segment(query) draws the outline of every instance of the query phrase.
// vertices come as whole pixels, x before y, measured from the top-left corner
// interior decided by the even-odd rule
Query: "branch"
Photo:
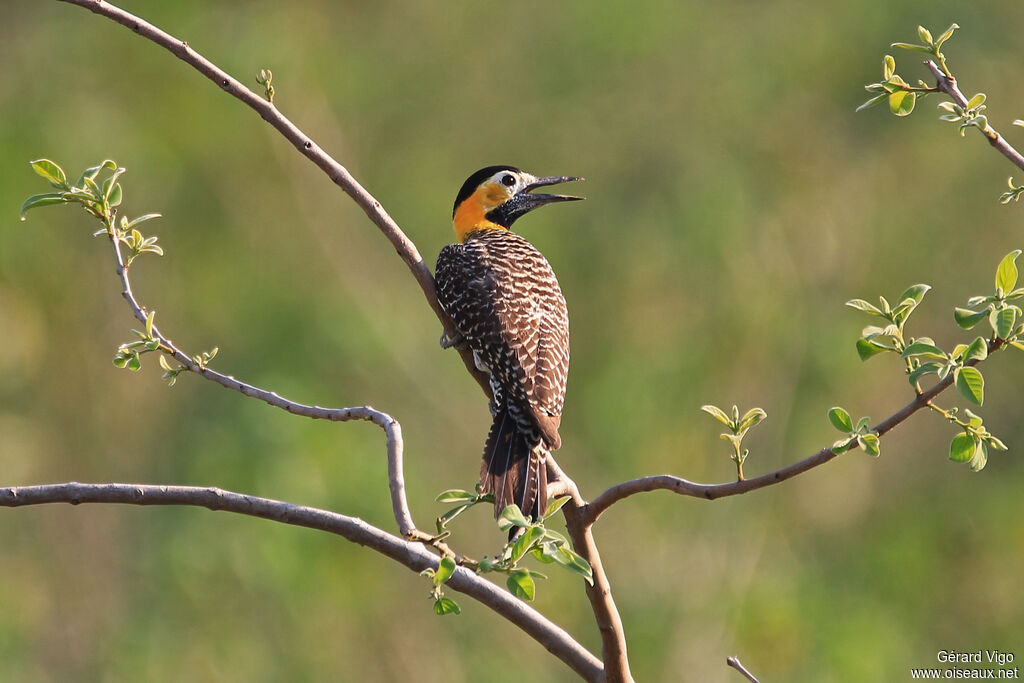
[[[429,304],[449,337],[454,338],[458,332],[438,302],[434,280],[429,269],[414,244],[382,206],[345,168],[324,151],[308,136],[279,111],[274,105],[250,90],[237,80],[198,53],[185,41],[174,37],[133,14],[101,0],[60,0],[82,7],[116,22],[166,49],[201,73],[227,93],[247,105],[284,136],[300,152],[327,174],[329,178],[351,197],[392,244],[415,278]],[[470,349],[460,349],[459,353],[467,369],[488,397],[492,397],[487,375],[476,368]]]
[[[737,670],[752,683],[759,683],[755,676],[751,672],[747,670],[736,656],[731,656],[726,659],[727,665]]]
[[[588,584],[584,587],[602,639],[602,659],[604,663],[605,676],[608,683],[632,683],[633,679],[630,670],[624,628],[611,592],[611,587],[592,533],[592,521],[587,520],[587,505],[574,481],[565,474],[551,455],[547,456],[547,468],[552,481],[548,491],[554,496],[569,494],[571,500],[562,508],[567,527],[574,549],[590,564],[593,574],[593,584]]]
[[[53,503],[112,503],[142,505],[170,505],[193,506],[246,515],[331,533],[376,551],[404,565],[415,572],[438,567],[438,558],[420,545],[400,539],[359,519],[320,509],[208,487],[125,484],[90,484],[71,482],[59,484],[0,488],[0,506],[15,507]],[[602,663],[572,638],[568,633],[529,606],[475,573],[459,567],[445,585],[475,599],[523,630],[587,681],[603,681]]]
[[[924,63],[935,77],[937,82],[937,88],[951,97],[957,105],[966,110],[969,102],[960,90],[954,77],[946,75],[934,61],[929,60]],[[985,127],[979,129],[993,147],[999,151],[1015,165],[1024,171],[1024,156],[1011,145],[993,128],[986,123]]]
[[[758,477],[720,484],[701,484],[671,475],[655,475],[627,481],[610,487],[588,504],[583,512],[583,519],[586,524],[592,524],[612,505],[632,495],[655,490],[667,490],[682,495],[711,500],[745,493],[777,484],[824,464],[839,455],[832,447],[827,447],[807,458]],[[913,400],[901,409],[872,428],[873,432],[880,437],[893,429],[919,410],[927,406],[936,397],[951,386],[954,380],[952,372],[925,392],[917,394]],[[992,353],[1004,345],[1004,340],[996,338],[988,342],[988,352]],[[978,365],[977,359],[964,364],[970,366]]]
[[[171,356],[188,370],[229,389],[260,400],[294,414],[311,418],[342,422],[354,420],[366,420],[374,423],[384,431],[386,440],[389,485],[394,516],[401,535],[406,538],[412,538],[417,533],[408,504],[405,490],[403,456],[404,447],[400,422],[388,414],[368,406],[333,409],[307,405],[288,400],[277,394],[243,382],[209,368],[178,348],[153,324],[151,328],[153,337],[160,342],[161,351]],[[108,224],[107,235],[112,247],[123,296],[136,319],[145,324],[147,320],[147,312],[134,296],[120,241],[112,226]]]

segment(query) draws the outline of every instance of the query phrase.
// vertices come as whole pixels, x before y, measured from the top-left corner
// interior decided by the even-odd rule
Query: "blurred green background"
[[[896,359],[859,363],[853,343],[867,318],[842,306],[851,297],[893,296],[917,281],[935,285],[909,327],[948,346],[971,337],[953,326],[951,308],[990,288],[998,259],[1024,243],[1021,207],[995,201],[1014,169],[971,130],[965,139],[937,119],[935,96],[900,121],[881,109],[854,114],[891,41],[915,39],[915,26],[963,26],[945,51],[966,93],[987,92],[992,125],[1024,144],[1010,120],[1024,116],[1024,4],[1003,2],[670,2],[544,3],[146,2],[124,5],[183,40],[254,88],[258,69],[273,68],[279,108],[354,173],[397,219],[430,263],[451,236],[450,205],[465,176],[483,165],[509,162],[540,174],[580,174],[588,202],[541,210],[516,226],[551,259],[573,316],[573,357],[559,460],[590,497],[623,478],[665,472],[714,483],[734,476],[726,446],[700,404],[764,406],[770,418],[749,436],[751,476],[797,460],[834,440],[825,412],[834,404],[881,419],[912,397]],[[120,298],[108,249],[81,210],[47,208],[18,223],[19,203],[45,187],[26,162],[45,155],[74,173],[109,156],[126,167],[124,212],[164,214],[151,224],[168,256],[137,261],[134,284],[166,333],[191,352],[220,346],[216,368],[300,401],[333,406],[372,404],[403,422],[411,509],[423,528],[444,508],[432,500],[444,488],[473,486],[489,418],[485,401],[455,354],[438,348],[439,326],[401,260],[355,205],[259,118],[174,57],[107,20],[63,3],[13,0],[0,31],[0,480],[5,485],[84,480],[210,485],[334,509],[392,530],[382,437],[372,424],[328,424],[299,419],[188,376],[167,390],[152,356],[138,375],[113,368],[109,360],[135,324]],[[902,681],[942,650],[1002,649],[1024,658],[1021,386],[1024,356],[1012,351],[987,362],[986,424],[1011,447],[978,475],[946,459],[952,427],[925,413],[883,440],[880,460],[854,452],[784,485],[712,503],[655,492],[620,503],[595,528],[626,627],[635,675],[641,681],[736,681],[724,658],[735,653],[765,681]],[[0,511],[0,679],[43,681],[193,680],[563,681],[572,673],[523,634],[466,598],[461,617],[434,618],[426,581],[369,551],[324,534],[206,510],[52,506]],[[535,603],[593,649],[600,645],[578,580],[554,571]],[[494,552],[502,537],[482,508],[458,525],[455,543],[467,553]],[[899,73],[912,82],[925,74],[918,55],[896,52]]]

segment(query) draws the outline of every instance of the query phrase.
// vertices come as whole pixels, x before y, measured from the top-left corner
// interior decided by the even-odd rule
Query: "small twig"
[[[204,507],[211,510],[236,513],[332,533],[381,553],[418,573],[428,568],[438,569],[438,557],[417,543],[405,541],[359,519],[320,509],[208,487],[174,486],[106,483],[107,484],[69,483],[0,488],[0,507],[15,507],[53,503],[112,503],[142,505],[174,505]],[[603,681],[602,663],[561,628],[528,605],[474,572],[459,567],[445,585],[478,601],[523,630],[587,681]]]
[[[829,446],[811,456],[797,462],[760,476],[721,484],[705,484],[697,483],[672,475],[657,475],[633,479],[608,488],[587,505],[583,511],[583,521],[591,525],[612,505],[630,496],[640,493],[658,490],[666,490],[682,495],[711,500],[745,493],[777,484],[824,464],[839,455]],[[870,429],[876,434],[882,436],[903,422],[952,385],[954,380],[953,375],[949,375],[924,392],[919,394],[903,408]],[[988,342],[989,354],[1001,348],[1005,341],[1001,339],[995,339]],[[977,359],[965,364],[969,366],[978,365]]]
[[[937,88],[951,97],[961,109],[967,109],[969,101],[960,90],[955,78],[946,74],[934,61],[929,60],[924,63],[937,80]],[[979,129],[993,147],[999,151],[1015,165],[1024,171],[1024,156],[1011,145],[993,128],[986,123],[984,127]]]
[[[751,672],[746,669],[736,656],[731,656],[726,659],[727,665],[737,670],[743,675],[752,683],[760,683]]]

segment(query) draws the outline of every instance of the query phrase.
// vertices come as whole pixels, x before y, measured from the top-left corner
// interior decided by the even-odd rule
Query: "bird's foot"
[[[440,338],[439,342],[442,349],[446,349],[454,347],[461,351],[466,347],[466,342],[465,337],[458,333],[453,337],[449,337],[448,332],[443,332]]]

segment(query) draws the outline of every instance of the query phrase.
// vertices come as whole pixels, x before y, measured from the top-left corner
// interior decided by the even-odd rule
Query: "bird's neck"
[[[474,196],[459,205],[455,213],[453,222],[454,232],[459,243],[464,243],[471,233],[492,230],[507,230],[509,229],[486,218],[487,212],[482,202],[476,201]]]

